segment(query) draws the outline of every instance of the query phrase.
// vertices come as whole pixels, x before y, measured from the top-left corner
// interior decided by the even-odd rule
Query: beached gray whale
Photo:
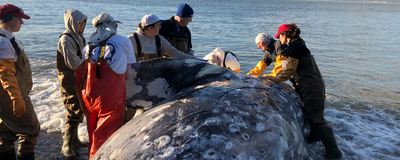
[[[97,152],[92,160],[103,159],[226,159],[248,159],[252,160],[259,159],[309,159],[302,133],[304,126],[304,119],[301,109],[303,107],[297,95],[292,88],[284,83],[278,84],[265,79],[248,76],[240,76],[225,68],[209,64],[200,60],[190,59],[170,59],[166,58],[133,64],[133,71],[129,74],[130,78],[127,82],[127,108],[141,108],[147,111],[135,117],[123,126],[108,139]]]

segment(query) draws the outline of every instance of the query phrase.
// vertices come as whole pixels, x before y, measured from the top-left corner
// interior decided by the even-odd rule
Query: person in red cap
[[[305,41],[300,36],[300,30],[295,23],[290,24],[284,24],[279,27],[277,33],[274,38],[278,38],[282,44],[288,43],[288,54],[286,69],[282,69],[282,72],[276,76],[266,76],[266,78],[279,83],[290,79],[292,83],[304,104],[305,109],[304,113],[311,127],[309,137],[309,141],[312,142],[321,140],[326,150],[326,159],[337,159],[342,157],[342,153],[338,147],[331,127],[327,123],[324,118],[325,100],[325,86],[323,78],[314,59],[314,58],[310,51],[305,44]]]
[[[16,158],[14,141],[19,140],[17,154],[18,159],[35,159],[34,152],[40,130],[40,125],[30,98],[29,93],[32,88],[32,75],[28,57],[25,53],[21,42],[14,37],[13,33],[19,31],[23,23],[22,19],[30,19],[30,17],[24,13],[22,9],[12,4],[5,4],[0,7],[0,79],[1,83],[0,92],[0,159],[15,160]]]

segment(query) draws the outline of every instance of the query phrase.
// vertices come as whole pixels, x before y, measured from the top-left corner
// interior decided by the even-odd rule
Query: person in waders
[[[160,20],[156,15],[152,14],[148,14],[143,17],[138,25],[138,30],[132,34],[127,37],[130,39],[135,51],[136,60],[139,62],[141,61],[145,61],[158,58],[168,57],[191,58],[195,58],[195,57],[180,51],[173,47],[163,36],[159,35],[159,31],[161,27],[161,23],[164,20]],[[136,109],[126,109],[125,114],[124,120],[124,124],[133,118],[136,113]]]
[[[273,37],[269,35],[264,33],[261,33],[256,37],[255,42],[257,45],[264,53],[263,60],[259,61],[255,68],[248,72],[247,75],[261,75],[261,74],[266,68],[266,67],[270,66],[273,61],[274,63],[274,67],[270,74],[265,74],[261,76],[271,76],[275,77],[275,76],[280,74],[282,70],[283,67],[287,67],[285,65],[287,61],[287,44],[281,44],[281,42],[280,41],[276,41]]]
[[[163,55],[170,57],[190,58],[194,58],[194,57],[178,50],[171,45],[163,36],[159,35],[159,31],[161,27],[161,23],[164,20],[160,20],[156,15],[152,14],[148,14],[143,17],[141,21],[138,25],[138,30],[132,34],[127,37],[131,40],[133,47],[134,45],[136,59],[138,62],[143,61],[149,60],[157,58],[162,58]]]
[[[64,12],[64,21],[66,30],[61,34],[58,44],[57,55],[57,66],[58,76],[60,87],[61,97],[64,104],[66,110],[65,125],[65,133],[63,139],[63,143],[61,151],[65,157],[70,158],[75,158],[78,150],[80,146],[87,146],[79,140],[78,133],[78,126],[83,120],[83,113],[79,101],[76,89],[75,76],[74,72],[79,66],[82,62],[82,55],[81,51],[85,45],[85,37],[84,39],[83,34],[86,24],[87,16],[78,10],[71,9]]]
[[[89,139],[88,147],[89,155],[89,159],[91,159],[104,142],[123,124],[126,96],[126,74],[131,68],[131,64],[136,62],[134,51],[131,41],[124,36],[116,35],[117,31],[117,23],[122,23],[115,20],[108,13],[103,13],[92,19],[92,24],[96,29],[90,38],[89,42],[82,51],[84,58],[82,63],[75,72],[76,76],[76,85],[82,108],[87,119],[87,124]]]
[[[178,6],[175,16],[171,17],[170,19],[165,21],[161,23],[161,28],[159,32],[159,34],[165,38],[171,45],[180,51],[192,56],[194,55],[194,51],[192,49],[191,33],[188,27],[187,28],[188,25],[192,20],[194,12],[192,8],[187,4],[186,3]]]
[[[278,83],[285,81],[290,79],[292,83],[304,104],[305,110],[304,110],[306,118],[311,127],[309,136],[309,140],[312,142],[321,140],[326,150],[326,155],[324,156],[328,159],[338,159],[342,157],[342,153],[338,147],[331,127],[327,123],[324,118],[325,100],[325,86],[323,78],[318,68],[313,56],[305,44],[305,41],[300,36],[300,30],[295,23],[284,24],[279,27],[275,38],[279,38],[282,45],[288,43],[288,55],[286,68],[284,68],[280,74],[276,76],[264,76],[267,78]]]
[[[15,160],[16,158],[14,142],[18,140],[17,158],[20,160],[31,160],[35,159],[35,148],[40,131],[40,125],[32,103],[29,94],[32,88],[32,75],[28,57],[25,53],[22,43],[15,38],[13,33],[19,31],[23,23],[22,19],[30,19],[30,17],[24,13],[22,9],[12,4],[5,4],[0,7],[0,80],[2,85],[0,89],[0,159],[11,160]]]
[[[212,64],[227,68],[232,71],[238,73],[240,73],[240,64],[238,59],[236,55],[233,53],[232,52],[223,50],[219,47],[217,47],[217,48],[213,50],[214,51],[206,55],[203,59],[204,60],[211,64]]]

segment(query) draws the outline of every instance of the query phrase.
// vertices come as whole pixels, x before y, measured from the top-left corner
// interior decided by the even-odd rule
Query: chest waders
[[[57,61],[58,81],[59,79],[61,97],[64,105],[66,113],[65,120],[65,131],[63,139],[63,144],[61,150],[65,157],[70,158],[76,158],[76,154],[74,150],[73,151],[74,146],[87,146],[80,141],[78,135],[78,126],[83,120],[83,112],[81,108],[77,93],[76,86],[74,70],[70,69],[66,64],[65,58],[59,50],[57,50],[57,55],[56,57]],[[71,34],[67,33],[63,33],[58,37],[60,38],[65,35],[70,37],[75,42],[77,49],[76,56],[82,59],[81,48],[77,41],[73,38]]]
[[[191,36],[189,33],[190,33],[189,29],[186,27],[181,27],[181,29],[174,18],[170,18],[172,19],[167,21],[168,22],[167,25],[162,26],[162,27],[164,31],[162,34],[160,31],[160,35],[161,35],[175,48],[180,51],[185,53],[189,51],[189,45],[190,41],[189,40]]]
[[[304,104],[305,109],[304,110],[305,116],[310,125],[310,132],[308,138],[311,142],[321,140],[326,150],[325,158],[330,159],[338,159],[343,156],[337,145],[331,126],[326,122],[324,118],[325,100],[325,86],[323,78],[318,68],[314,58],[311,54],[307,54],[299,59],[299,63],[296,71],[291,81],[296,91],[299,95]]]
[[[172,37],[173,33],[172,31],[170,34],[171,37],[166,37],[167,41],[178,50],[185,53],[189,51],[189,42],[188,38],[178,38],[174,36],[173,35]],[[187,37],[187,33],[185,33],[185,37]]]
[[[162,53],[161,44],[159,35],[156,35],[155,38],[157,50],[157,54],[143,54],[141,46],[137,33],[134,33],[134,37],[137,45],[137,53],[135,53],[136,59],[138,62],[145,61],[153,59],[160,58],[162,57]]]
[[[82,122],[83,118],[83,113],[80,108],[81,108],[79,102],[77,95],[75,77],[74,70],[70,69],[65,63],[65,58],[59,50],[57,50],[57,54],[56,56],[57,62],[57,66],[58,78],[60,86],[61,97],[65,107],[66,107],[66,115],[65,122],[68,123],[75,123],[77,124]],[[77,47],[77,49],[76,56],[77,56],[81,59],[82,59],[81,50],[80,51],[80,46],[76,40],[68,33],[64,33],[58,37],[60,37],[60,39],[63,35],[68,36],[73,39]]]
[[[304,56],[299,59],[299,63],[296,71],[291,81],[296,91],[299,95],[302,101],[304,102],[306,117],[311,124],[320,124],[325,123],[324,117],[325,101],[325,88],[324,81],[320,72],[315,62],[314,57],[310,54]]]
[[[123,121],[126,95],[125,74],[118,74],[114,72],[106,61],[104,61],[104,55],[107,39],[99,45],[95,46],[89,43],[89,57],[76,71],[76,85],[81,102],[82,108],[86,116],[89,139],[88,148],[89,154],[89,160],[97,151],[106,140],[110,136],[118,129],[119,129]],[[97,46],[101,46],[101,53],[96,62],[90,62],[92,50]]]
[[[10,40],[17,55],[17,62],[14,62],[15,70],[16,70],[15,74],[22,97],[25,102],[26,111],[24,115],[20,117],[16,117],[13,112],[13,104],[7,91],[0,85],[0,152],[11,151],[14,158],[15,156],[14,142],[19,140],[17,153],[19,157],[34,157],[34,151],[36,144],[40,131],[40,124],[38,120],[33,106],[29,94],[33,86],[32,79],[32,75],[28,57],[27,56],[24,51],[19,48],[14,38],[10,39]],[[7,37],[4,35],[0,34],[0,36]],[[1,159],[6,157],[0,157]]]

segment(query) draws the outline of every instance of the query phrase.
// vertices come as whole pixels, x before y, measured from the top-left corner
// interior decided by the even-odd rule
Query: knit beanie
[[[181,4],[178,8],[176,14],[176,16],[179,16],[181,18],[186,18],[193,17],[193,13],[194,13],[192,8],[187,4],[185,3],[186,4]]]
[[[258,35],[255,40],[255,43],[264,42],[269,42],[270,38],[273,38],[267,34],[263,33],[262,33],[258,34]]]

